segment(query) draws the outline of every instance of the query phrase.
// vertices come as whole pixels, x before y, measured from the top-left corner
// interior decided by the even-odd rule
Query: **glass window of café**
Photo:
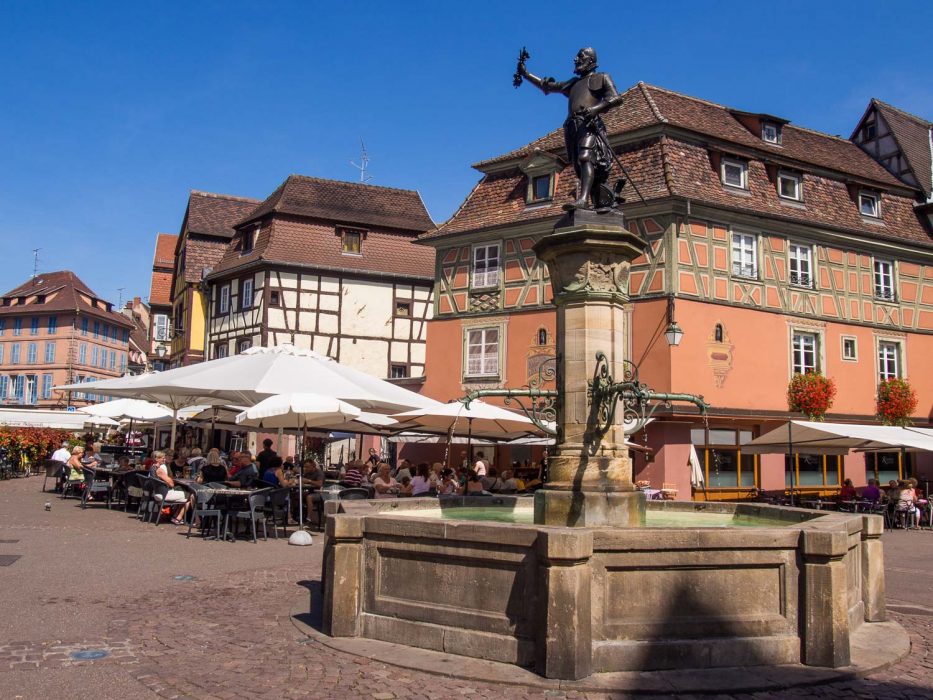
[[[788,488],[809,487],[839,487],[841,483],[841,456],[835,455],[803,454],[795,454],[791,456],[785,455],[785,484]],[[793,475],[791,469],[792,463],[794,470]]]
[[[755,488],[759,486],[758,457],[751,454],[743,455],[739,447],[740,443],[750,441],[753,435],[751,430],[742,430],[715,428],[693,428],[691,432],[691,440],[696,450],[704,471],[706,488],[710,489],[721,488]]]
[[[886,486],[890,480],[897,480],[908,478],[912,475],[911,455],[907,453],[902,455],[898,452],[865,452],[866,479],[877,479],[880,486]]]

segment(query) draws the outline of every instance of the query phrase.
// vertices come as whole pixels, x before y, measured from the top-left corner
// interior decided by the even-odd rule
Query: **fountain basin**
[[[329,503],[324,578],[324,630],[332,636],[369,638],[530,667],[548,678],[579,679],[600,672],[788,664],[798,663],[837,668],[850,664],[849,636],[862,624],[885,620],[880,517],[756,505],[650,501],[645,528],[570,528],[458,518],[478,513],[460,509],[493,508],[484,515],[524,518],[532,500],[520,497],[480,498],[435,499]]]

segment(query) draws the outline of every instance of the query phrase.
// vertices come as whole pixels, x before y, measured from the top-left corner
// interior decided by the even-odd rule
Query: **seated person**
[[[77,444],[72,450],[71,456],[66,463],[67,467],[67,480],[75,482],[84,482],[84,474],[82,470],[83,466],[82,458],[86,449]]]
[[[171,509],[175,509],[175,514],[171,521],[174,525],[180,525],[184,523],[184,519],[194,497],[188,495],[185,491],[175,488],[175,482],[169,473],[169,469],[165,462],[165,454],[157,451],[156,456],[156,467],[155,478],[159,479],[168,485],[170,489],[166,494],[162,503]],[[161,495],[156,497],[161,500]]]
[[[184,450],[179,449],[171,457],[168,467],[172,474],[173,478],[178,478],[184,476],[185,469],[188,465],[187,455]]]
[[[397,470],[394,476],[400,482],[402,478],[407,476],[410,480],[412,476],[410,463],[406,459],[402,459],[398,464]]]
[[[92,469],[96,469],[101,466],[102,461],[96,453],[93,444],[87,444],[83,449],[80,459],[80,463],[84,467]]]
[[[359,487],[363,484],[365,477],[363,472],[364,466],[361,462],[354,460],[349,463],[346,471],[341,480],[341,484],[351,488]]]
[[[432,490],[433,486],[431,480],[431,474],[429,465],[426,462],[418,463],[416,476],[411,481],[412,488],[411,495],[414,496],[426,495]]]
[[[441,475],[441,480],[437,486],[437,491],[439,495],[451,495],[459,493],[459,484],[452,469],[447,468],[442,470]]]
[[[206,460],[202,453],[200,448],[194,447],[191,451],[190,455],[187,461],[187,464],[190,469],[190,473],[191,477],[196,479],[201,468],[206,464]]]
[[[384,462],[380,462],[378,467],[377,474],[373,481],[373,486],[375,490],[374,498],[378,499],[391,498],[397,497],[399,492],[398,483],[390,474],[390,468],[388,464]]]
[[[847,501],[855,500],[857,497],[857,492],[850,478],[846,478],[840,490],[840,500]]]
[[[306,495],[306,502],[307,519],[310,523],[310,513],[314,512],[321,513],[322,509],[320,504],[324,501],[320,490],[323,486],[325,478],[324,471],[320,468],[315,460],[311,458],[306,458],[302,464],[302,485],[316,490]]]
[[[499,481],[497,468],[491,467],[487,475],[481,478],[481,482],[483,483],[484,490],[489,491],[497,490],[496,487]]]
[[[121,456],[117,462],[117,471],[130,471],[131,469],[129,457],[125,456]]]
[[[398,495],[401,497],[409,497],[413,495],[413,490],[412,479],[407,476],[403,476],[398,484]]]
[[[248,487],[251,483],[259,477],[258,471],[253,462],[251,453],[247,452],[238,452],[234,458],[233,465],[228,473],[227,483],[242,488]]]
[[[474,470],[468,470],[466,480],[461,492],[465,495],[475,494],[479,494],[485,491],[481,478]]]
[[[201,468],[197,478],[199,483],[224,482],[228,477],[227,470],[222,461],[218,450],[212,449],[208,454],[206,462]]]
[[[286,476],[283,469],[283,460],[278,455],[274,455],[266,460],[266,468],[263,473],[262,477],[262,481],[274,487],[289,487],[293,485],[291,478]]]
[[[878,488],[876,479],[868,479],[868,485],[863,489],[862,498],[868,501],[877,502],[880,500],[882,495],[881,490]]]
[[[509,470],[504,470],[502,474],[499,486],[499,493],[514,493],[520,490],[519,482],[514,478],[512,472]]]
[[[283,469],[286,471],[294,471],[296,466],[294,456],[288,455],[285,459],[283,463]]]

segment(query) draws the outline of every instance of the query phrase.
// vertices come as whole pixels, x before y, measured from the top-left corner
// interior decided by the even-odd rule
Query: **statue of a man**
[[[525,64],[527,53],[523,51],[519,60],[515,86],[521,83],[520,75],[547,94],[560,93],[568,97],[568,116],[564,123],[565,142],[568,159],[573,165],[580,184],[577,200],[573,203],[572,207],[585,208],[589,199],[595,209],[606,209],[622,199],[606,186],[613,156],[604,124],[599,114],[621,103],[622,99],[608,74],[597,72],[597,57],[594,48],[581,48],[574,60],[574,71],[577,76],[561,83],[550,77],[542,78],[534,75],[527,71]],[[621,189],[621,181],[616,190]]]

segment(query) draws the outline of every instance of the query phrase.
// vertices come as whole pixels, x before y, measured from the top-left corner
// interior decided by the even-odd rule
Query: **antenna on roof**
[[[367,182],[372,179],[372,176],[367,174],[366,171],[370,160],[363,140],[361,136],[360,140],[361,150],[360,165],[353,161],[349,161],[351,165],[360,171],[360,182],[363,183]]]
[[[39,255],[38,255],[41,248],[33,249],[34,263],[34,267],[32,277],[32,281],[33,279],[34,283],[38,275]]]

